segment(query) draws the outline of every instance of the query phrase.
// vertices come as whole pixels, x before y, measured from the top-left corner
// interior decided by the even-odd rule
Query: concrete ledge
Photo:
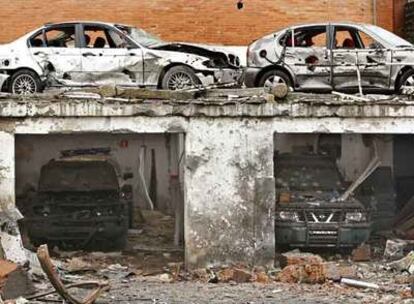
[[[275,117],[310,118],[338,117],[349,118],[410,117],[414,117],[414,102],[405,97],[382,96],[379,100],[367,102],[345,101],[336,96],[327,94],[291,94],[284,103],[268,103],[264,98],[254,97],[244,101],[220,99],[199,99],[183,101],[139,100],[129,101],[112,98],[94,99],[58,98],[48,95],[39,95],[32,98],[22,99],[7,97],[0,98],[0,117],[18,118],[27,117],[115,117],[136,116],[159,117],[173,116],[190,117],[254,117],[258,118]]]

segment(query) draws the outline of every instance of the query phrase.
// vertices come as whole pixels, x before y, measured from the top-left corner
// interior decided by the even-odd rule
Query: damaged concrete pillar
[[[273,170],[273,136],[269,122],[249,119],[241,120],[224,118],[223,119],[205,119],[190,120],[186,139],[185,180],[185,226],[186,260],[187,267],[194,268],[240,262],[257,265],[271,265],[274,260],[274,208],[275,196]]]
[[[2,208],[6,207],[12,209],[15,205],[15,138],[13,133],[9,133],[4,131],[0,131],[0,196],[0,203]]]

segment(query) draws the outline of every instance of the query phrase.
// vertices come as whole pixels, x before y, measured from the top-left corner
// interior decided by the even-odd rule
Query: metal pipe
[[[377,25],[377,0],[373,0],[372,2],[373,12],[373,24],[376,25]]]

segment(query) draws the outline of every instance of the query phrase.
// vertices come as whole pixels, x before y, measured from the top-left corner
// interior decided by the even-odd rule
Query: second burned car
[[[321,23],[295,26],[284,29],[261,38],[252,43],[248,48],[247,55],[247,66],[245,74],[245,83],[248,87],[263,86],[270,86],[276,83],[285,83],[296,91],[358,91],[358,89],[397,92],[401,87],[414,85],[414,47],[411,43],[380,27],[368,24],[344,23]]]
[[[68,22],[56,24],[47,24],[42,27],[23,36],[12,43],[0,46],[0,88],[4,91],[9,91],[16,94],[30,94],[42,91],[43,87],[56,86],[92,86],[105,84],[140,87],[154,87],[173,90],[185,89],[200,85],[206,86],[213,84],[236,83],[241,76],[240,61],[238,57],[211,46],[164,42],[158,38],[140,29],[131,26],[97,22]]]

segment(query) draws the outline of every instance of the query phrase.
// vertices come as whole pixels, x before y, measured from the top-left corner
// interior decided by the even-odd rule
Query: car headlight
[[[278,214],[279,221],[280,220],[284,221],[299,222],[299,217],[297,213],[298,212],[290,211],[280,211]]]
[[[346,215],[345,219],[346,223],[359,222],[363,222],[367,220],[367,217],[365,213],[359,212],[347,212]]]

